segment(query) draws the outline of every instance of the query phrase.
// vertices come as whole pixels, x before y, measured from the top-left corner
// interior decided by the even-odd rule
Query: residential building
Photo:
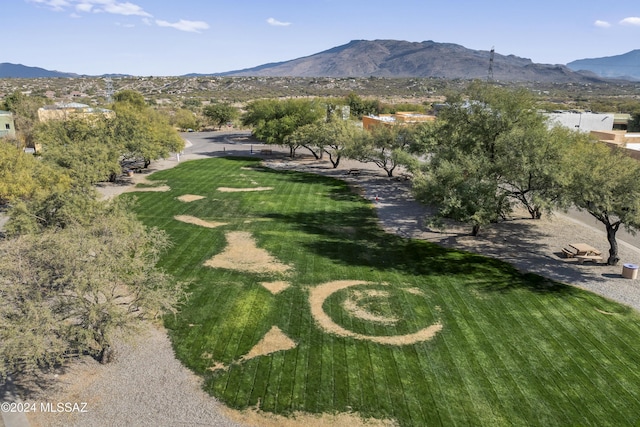
[[[38,117],[41,122],[45,122],[49,120],[64,120],[74,116],[90,117],[97,114],[101,114],[109,118],[115,116],[115,112],[107,109],[91,107],[85,104],[72,102],[73,103],[60,103],[43,107],[38,109]]]
[[[597,113],[577,111],[559,111],[557,112],[544,114],[549,118],[550,124],[562,126],[582,132],[603,131],[607,132],[613,130],[615,113]]]
[[[12,113],[8,111],[4,111],[0,110],[0,137],[5,137],[14,138],[16,137],[14,120]]]
[[[394,114],[383,114],[379,116],[365,116],[362,118],[363,128],[368,129],[372,126],[380,124],[387,125],[406,124],[410,124],[430,121],[434,121],[436,118],[435,116],[412,112],[398,112]]]

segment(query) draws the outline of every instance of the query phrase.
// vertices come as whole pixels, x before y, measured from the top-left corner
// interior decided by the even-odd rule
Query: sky
[[[214,73],[236,70],[308,56],[356,40],[392,39],[419,42],[430,40],[443,43],[455,43],[470,49],[489,51],[493,47],[498,54],[528,58],[537,63],[564,64],[579,59],[619,55],[640,48],[640,2],[636,0],[618,0],[612,3],[599,0],[407,0],[400,1],[357,0],[1,0],[3,45],[0,54],[0,61],[66,72],[91,75],[114,73],[141,76],[176,76],[191,73]]]

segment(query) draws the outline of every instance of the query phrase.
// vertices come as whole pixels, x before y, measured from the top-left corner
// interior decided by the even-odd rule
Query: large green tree
[[[293,134],[288,137],[288,141],[290,141],[308,149],[313,154],[316,159],[323,157],[326,153],[334,169],[338,167],[344,151],[350,146],[354,144],[360,139],[364,137],[362,128],[358,126],[351,120],[344,120],[336,118],[332,118],[327,121],[320,121],[305,125],[297,129]]]
[[[111,136],[109,119],[99,115],[94,117],[86,116],[79,116],[71,117],[65,120],[52,120],[39,124],[35,131],[35,138],[42,146],[42,160],[62,168],[72,177],[76,185],[90,185],[102,181],[113,180],[121,171],[120,161],[123,148]]]
[[[253,126],[253,136],[269,144],[288,145],[290,149],[290,156],[294,157],[296,149],[300,146],[296,140],[288,138],[300,127],[319,121],[326,116],[326,108],[321,102],[307,99],[293,99],[279,100],[267,99],[250,102],[246,107],[246,111],[242,117],[243,126]]]
[[[634,233],[640,230],[640,164],[635,160],[629,157],[620,149],[612,150],[605,145],[594,141],[583,140],[574,144],[565,161],[565,170],[568,176],[566,188],[567,193],[576,207],[589,213],[604,225],[610,247],[607,261],[608,265],[616,265],[619,261],[616,233],[622,226]]]
[[[496,146],[495,167],[498,172],[499,190],[525,207],[532,219],[540,219],[543,213],[551,213],[555,208],[567,206],[568,201],[564,189],[563,159],[575,140],[582,137],[575,132],[562,127],[556,127],[549,129],[544,124],[536,124],[532,126],[515,126],[502,134],[496,139]]]
[[[227,103],[222,103],[216,102],[206,106],[203,110],[203,114],[212,124],[220,129],[225,123],[231,122],[239,117],[239,110],[235,107]]]
[[[415,127],[412,125],[377,125],[362,133],[361,137],[356,138],[342,151],[345,156],[365,163],[373,163],[377,166],[385,171],[388,177],[392,177],[394,172],[399,165],[403,163],[404,156],[409,150],[415,139]]]
[[[423,126],[420,136],[419,153],[423,160],[415,169],[414,188],[417,198],[437,206],[439,210],[438,216],[452,218],[472,225],[472,234],[476,235],[482,226],[505,217],[510,213],[516,201],[523,203],[533,217],[539,217],[544,210],[549,210],[560,201],[560,178],[559,162],[562,157],[563,135],[561,131],[550,132],[543,116],[537,112],[534,98],[526,90],[508,90],[475,81],[467,90],[467,97],[453,96],[449,98],[446,107],[441,110],[436,123]]]
[[[5,203],[36,198],[40,195],[68,189],[71,184],[70,178],[58,168],[40,161],[31,154],[26,153],[8,142],[0,140],[0,205]]]
[[[120,101],[116,100],[113,106],[116,116],[111,122],[111,137],[116,145],[120,147],[122,156],[128,160],[141,160],[145,168],[149,166],[151,161],[168,157],[171,152],[180,152],[184,147],[184,141],[169,121],[167,116],[141,102],[136,96],[131,95]],[[129,99],[133,96],[133,101]]]

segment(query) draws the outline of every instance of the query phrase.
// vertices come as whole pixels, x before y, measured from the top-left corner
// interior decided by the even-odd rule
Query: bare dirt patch
[[[425,341],[432,339],[442,328],[442,324],[438,323],[433,324],[412,334],[392,336],[370,336],[357,333],[350,331],[335,323],[324,311],[322,307],[324,302],[329,296],[338,291],[351,287],[370,283],[365,281],[350,280],[328,282],[317,286],[311,289],[309,298],[310,302],[312,315],[317,324],[326,332],[345,337],[350,337],[355,339],[366,340],[382,344],[391,345],[407,345]]]
[[[399,425],[391,420],[382,420],[371,418],[366,419],[355,413],[325,414],[318,415],[301,412],[295,412],[289,417],[263,412],[256,408],[253,408],[242,411],[233,410],[225,407],[222,412],[230,419],[248,426],[273,427],[297,427],[301,426],[310,427],[332,427],[339,426],[362,427],[393,427]]]
[[[200,219],[196,217],[185,215],[178,215],[173,218],[182,222],[196,225],[208,228],[214,228],[225,225],[228,223],[216,222],[208,221]]]
[[[180,196],[177,198],[179,201],[187,203],[203,199],[206,196],[194,195],[190,194],[186,194],[181,196]]]
[[[285,281],[275,281],[273,282],[260,282],[260,286],[261,285],[271,292],[271,293],[275,295],[281,292],[290,287],[290,283]]]
[[[253,273],[285,273],[291,269],[291,267],[280,262],[266,250],[258,248],[255,241],[249,232],[243,232],[230,232],[225,235],[228,244],[227,248],[221,253],[213,257],[204,263],[205,266],[216,268],[222,268]]]
[[[217,191],[224,192],[247,192],[262,191],[266,191],[273,190],[273,187],[259,187],[241,188],[221,187],[217,187]]]
[[[280,351],[288,350],[296,347],[297,344],[286,335],[277,326],[273,326],[265,335],[246,355],[242,356],[241,360],[246,360]]]
[[[170,191],[170,187],[167,185],[160,185],[160,186],[138,187],[134,187],[130,189],[127,190],[127,192],[166,192]]]

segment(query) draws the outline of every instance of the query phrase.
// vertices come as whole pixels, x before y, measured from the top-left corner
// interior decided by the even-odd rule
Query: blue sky
[[[636,0],[619,0],[612,3],[599,0],[419,0],[389,1],[367,0],[21,0],[2,0],[0,7],[4,40],[0,61],[84,74],[123,73],[144,76],[159,76],[230,71],[307,56],[358,39],[392,39],[418,42],[427,40],[459,44],[472,49],[489,50],[494,46],[497,53],[528,58],[538,63],[564,64],[576,59],[618,55],[640,48],[640,2]]]

